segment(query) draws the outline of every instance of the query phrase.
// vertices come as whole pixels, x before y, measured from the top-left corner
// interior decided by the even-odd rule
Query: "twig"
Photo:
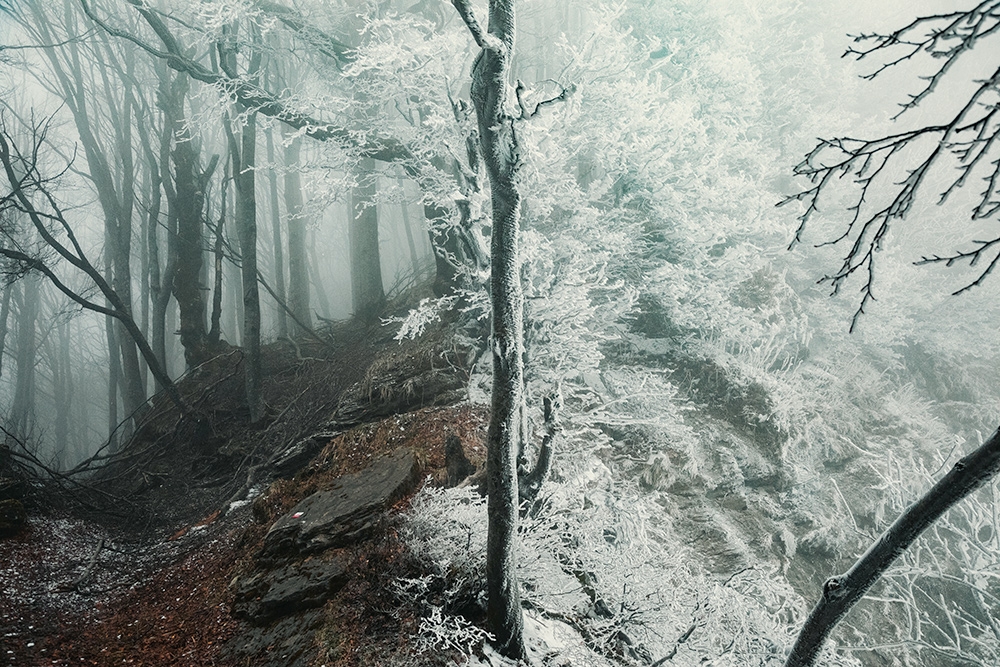
[[[97,563],[98,557],[105,545],[105,541],[102,537],[98,542],[90,558],[87,566],[83,573],[73,582],[60,590],[63,592],[75,591],[79,593],[82,592],[80,588],[90,577]]]

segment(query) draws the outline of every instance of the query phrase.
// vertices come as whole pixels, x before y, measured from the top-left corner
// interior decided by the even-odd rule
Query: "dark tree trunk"
[[[2,305],[0,305],[0,376],[2,376],[2,367],[4,355],[6,348],[12,291],[14,285],[8,284],[3,287]]]
[[[374,160],[367,158],[361,161],[357,178],[357,185],[352,189],[349,228],[352,295],[353,312],[355,317],[366,320],[375,316],[380,312],[385,300],[380,261],[377,208],[374,202],[377,194],[377,178],[375,171]]]
[[[213,296],[210,328],[208,334],[209,343],[214,346],[221,341],[221,320],[223,308],[224,235],[224,231],[227,214],[228,188],[230,179],[228,171],[230,162],[227,160],[222,182],[220,200],[220,214],[216,225],[213,252]]]
[[[275,315],[278,327],[278,336],[288,336],[288,328],[286,312],[281,304],[288,304],[285,286],[284,263],[284,254],[282,248],[281,219],[279,204],[279,195],[277,179],[275,168],[275,156],[273,136],[273,129],[269,127],[266,132],[266,146],[268,166],[267,172],[272,235],[273,242],[272,246],[274,266],[273,282],[277,297],[280,302],[275,309]]]
[[[299,171],[301,139],[297,138],[288,144],[284,151],[284,197],[288,220],[289,308],[298,320],[308,326],[312,327],[312,320],[306,247],[307,220],[303,210],[304,202]]]
[[[36,332],[36,322],[38,314],[39,291],[39,276],[29,273],[21,281],[22,286],[20,307],[18,313],[17,344],[16,351],[17,369],[14,393],[11,405],[10,429],[20,438],[25,441],[32,436],[35,398]]]
[[[212,357],[212,350],[207,337],[205,297],[201,278],[203,263],[206,188],[218,159],[214,155],[206,169],[201,168],[198,148],[183,118],[177,115],[174,121],[175,142],[173,151],[175,200],[177,219],[177,235],[176,242],[177,262],[172,281],[174,297],[177,301],[180,315],[180,338],[188,368],[197,366]]]
[[[917,501],[905,510],[845,574],[831,578],[825,582],[822,597],[808,617],[785,663],[785,667],[808,667],[813,665],[824,641],[839,621],[917,537],[949,509],[989,481],[1000,471],[1000,430],[980,447],[956,463],[951,470]]]
[[[132,219],[135,198],[134,185],[134,167],[132,141],[132,119],[133,109],[130,79],[133,67],[128,65],[128,76],[121,77],[125,82],[125,91],[122,115],[115,127],[120,168],[119,202],[116,216],[106,216],[111,241],[109,245],[113,266],[113,288],[126,308],[126,314],[131,318],[133,311],[131,261]],[[117,336],[122,360],[123,400],[126,418],[135,417],[146,400],[145,387],[142,377],[136,344],[121,321],[116,320]]]
[[[261,376],[260,347],[260,308],[257,275],[257,256],[256,247],[257,239],[255,185],[255,157],[256,125],[255,114],[250,113],[241,134],[241,144],[238,155],[234,152],[234,166],[236,201],[236,223],[241,255],[241,273],[243,288],[244,317],[243,324],[243,347],[247,357],[246,362],[245,381],[251,423],[257,422],[261,416],[260,390]]]

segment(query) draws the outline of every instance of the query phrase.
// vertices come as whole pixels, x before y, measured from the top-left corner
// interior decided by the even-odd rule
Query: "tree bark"
[[[8,329],[11,299],[13,288],[13,284],[6,284],[3,289],[2,305],[0,305],[0,377],[2,377],[2,367],[4,355],[6,348],[6,342],[8,333]]]
[[[515,32],[513,0],[490,0],[488,32],[484,34],[467,0],[452,0],[481,49],[472,69],[471,98],[476,111],[481,151],[491,186],[492,222],[491,253],[492,355],[493,377],[487,460],[488,510],[487,561],[486,568],[488,596],[487,621],[500,652],[511,659],[524,658],[523,621],[516,571],[515,544],[518,520],[518,480],[517,457],[521,447],[524,392],[523,385],[523,295],[520,281],[519,226],[521,199],[518,180],[522,162],[510,108],[512,89],[510,82]]]
[[[238,136],[232,129],[232,119],[226,121],[233,170],[235,198],[235,222],[241,257],[241,273],[243,292],[243,311],[242,344],[245,355],[245,383],[250,422],[257,423],[261,417],[260,303],[258,279],[255,178],[256,132],[256,109],[237,102],[237,107],[244,116],[244,124]],[[222,33],[229,40],[218,43],[219,65],[229,75],[236,75],[235,27],[226,27]],[[260,34],[251,27],[253,43],[251,48],[247,72],[249,80],[256,81],[260,76],[262,56],[259,46]]]
[[[989,481],[1000,471],[1000,429],[980,447],[957,462],[950,471],[919,499],[904,511],[855,563],[845,574],[831,578],[825,582],[822,597],[809,615],[785,663],[785,667],[808,667],[813,665],[824,641],[839,621],[917,537],[949,509]]]
[[[197,366],[211,358],[212,353],[207,334],[205,297],[201,278],[203,263],[206,189],[217,162],[217,156],[213,156],[206,169],[201,167],[198,147],[180,110],[175,108],[172,114],[174,141],[173,151],[175,202],[177,216],[176,267],[172,277],[173,295],[177,301],[180,315],[180,337],[188,369]],[[174,100],[183,100],[183,94]]]

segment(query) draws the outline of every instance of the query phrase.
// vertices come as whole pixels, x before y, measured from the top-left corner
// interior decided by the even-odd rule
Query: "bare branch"
[[[413,158],[410,150],[396,139],[384,137],[366,141],[359,141],[357,134],[347,129],[317,119],[291,108],[277,96],[251,81],[241,78],[234,78],[211,70],[187,55],[164,22],[140,0],[124,0],[135,8],[161,41],[164,50],[158,49],[127,31],[116,28],[100,18],[92,10],[87,0],[79,0],[87,16],[111,35],[131,42],[151,55],[165,61],[170,68],[188,75],[201,82],[217,86],[227,95],[240,101],[249,109],[274,118],[293,128],[304,130],[306,135],[321,141],[335,141],[358,150],[363,156],[386,162],[408,160]]]
[[[976,89],[948,122],[911,129],[873,139],[838,138],[821,140],[793,170],[814,185],[781,201],[778,206],[797,201],[806,204],[789,249],[801,241],[811,219],[821,208],[820,200],[846,178],[853,180],[853,202],[846,209],[850,215],[840,233],[816,246],[849,244],[839,268],[818,282],[830,284],[834,295],[853,274],[863,271],[867,277],[861,289],[861,302],[851,321],[852,330],[873,300],[877,254],[893,224],[906,220],[933,170],[940,170],[950,160],[958,171],[938,197],[940,205],[988,165],[986,184],[970,217],[978,220],[1000,212],[1000,113],[1000,66],[989,78],[977,82]],[[989,0],[970,11],[920,18],[890,35],[862,35],[855,40],[874,42],[869,49],[847,51],[861,59],[877,51],[907,45],[907,52],[874,72],[869,78],[922,52],[943,61],[925,89],[905,106],[912,108],[933,91],[959,57],[973,48],[984,37],[1000,29],[1000,0]],[[943,263],[948,267],[965,258],[973,265],[992,245],[992,241],[968,252],[923,258],[918,264]],[[999,260],[995,258],[976,279],[956,294],[981,284]],[[921,155],[912,168],[903,161]],[[905,168],[905,178],[896,180]],[[875,203],[876,194],[883,203]]]
[[[523,97],[526,87],[519,79],[514,90],[519,107],[521,120],[527,120],[537,116],[542,108],[560,102],[565,101],[576,89],[575,85],[570,85],[568,88],[557,83],[560,88],[560,93],[552,98],[543,100],[535,105],[533,109],[529,112]]]

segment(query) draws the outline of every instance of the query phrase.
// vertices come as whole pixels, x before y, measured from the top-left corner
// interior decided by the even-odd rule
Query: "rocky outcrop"
[[[319,491],[304,499],[273,524],[265,537],[262,555],[266,557],[316,553],[329,548],[347,546],[367,537],[378,527],[387,508],[415,487],[419,479],[419,467],[413,453],[409,449],[401,448],[388,455],[379,458],[363,471],[340,477],[330,489]]]
[[[224,653],[239,662],[270,667],[307,667],[314,655],[316,633],[322,625],[324,613],[320,608],[350,582],[351,572],[344,564],[345,553],[327,550],[355,546],[376,534],[392,504],[414,489],[420,477],[420,466],[412,450],[401,448],[376,459],[364,470],[339,477],[327,487],[307,497],[272,524],[265,536],[263,546],[256,559],[254,570],[233,580],[230,585],[233,615],[251,624],[228,644]]]
[[[320,606],[329,598],[340,590],[348,580],[348,574],[336,560],[317,560],[283,566],[273,571],[265,571],[235,580],[232,587],[234,596],[233,615],[260,626],[277,618]]]

